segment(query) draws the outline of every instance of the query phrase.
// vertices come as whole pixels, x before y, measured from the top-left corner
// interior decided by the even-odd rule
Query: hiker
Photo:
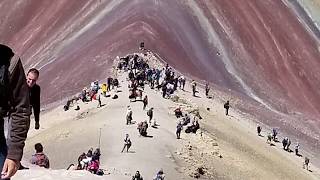
[[[309,165],[310,159],[307,157],[305,157],[304,164],[303,165],[303,169],[305,169],[309,170]]]
[[[193,96],[197,96],[195,94],[196,92],[196,88],[197,84],[196,84],[195,80],[192,80],[191,84],[192,88]]]
[[[109,92],[111,89],[111,87],[113,80],[111,77],[108,77],[107,80],[107,91]]]
[[[261,136],[262,127],[258,124],[257,125],[257,130],[258,136]]]
[[[115,89],[115,91],[116,93],[119,86],[119,82],[118,79],[115,78],[115,80],[114,78],[112,83]]]
[[[167,90],[167,88],[166,83],[163,83],[162,86],[162,97],[165,98],[166,98]]]
[[[205,92],[207,98],[209,96],[210,86],[209,88],[209,83],[207,82],[205,86]]]
[[[179,83],[179,87],[180,89],[184,90],[184,88],[186,80],[184,76],[180,76],[178,79]]]
[[[99,170],[100,164],[99,160],[93,157],[88,166],[88,171],[94,174],[97,174],[98,170]]]
[[[136,171],[136,173],[133,177],[132,175],[132,180],[143,180],[143,177],[141,176],[139,171]]]
[[[271,144],[270,145],[271,147],[272,143],[272,136],[270,132],[267,136],[267,143]]]
[[[141,42],[139,48],[140,50],[144,50],[144,46],[145,46],[144,42]]]
[[[126,148],[126,152],[128,152],[129,148],[131,147],[132,143],[129,137],[129,134],[126,134],[126,136],[124,140],[124,146],[121,152],[122,153]]]
[[[31,163],[32,164],[34,164],[40,166],[40,167],[49,168],[50,166],[48,157],[43,153],[43,147],[41,143],[37,143],[34,145],[36,152],[33,156],[32,154]]]
[[[64,111],[68,111],[71,105],[71,100],[67,100],[66,106],[65,104],[63,108],[64,108]]]
[[[196,133],[199,128],[200,128],[200,124],[197,122],[199,121],[194,119],[191,124],[192,125],[187,126],[186,130],[184,131],[187,133],[191,133],[189,132]]]
[[[151,121],[153,117],[153,107],[152,107],[147,111],[147,115],[149,118],[149,123],[151,126]]]
[[[84,152],[78,157],[78,161],[77,170],[82,170],[83,168],[82,163],[81,163],[83,159],[86,159],[86,155]]]
[[[174,110],[174,111],[176,118],[179,118],[183,116],[182,114],[181,107],[180,105],[179,107]]]
[[[273,141],[277,141],[277,136],[278,132],[276,128],[273,128],[272,131],[272,135]]]
[[[162,169],[160,169],[157,173],[154,179],[152,180],[164,180],[165,179],[165,175]]]
[[[290,152],[291,151],[290,148],[291,142],[290,138],[287,138],[287,141],[286,150]]]
[[[97,108],[98,108],[102,107],[101,100],[101,96],[99,91],[98,91],[95,96],[97,101],[98,101],[98,103]]]
[[[145,110],[145,109],[148,104],[148,98],[146,94],[143,100],[143,110]]]
[[[229,100],[224,104],[224,107],[226,111],[226,115],[228,116],[228,112],[230,107]]]
[[[19,168],[20,161],[23,154],[23,150],[29,127],[31,110],[30,107],[30,103],[29,88],[26,82],[26,76],[20,58],[12,52],[11,48],[5,45],[0,44],[0,55],[1,59],[0,64],[0,131],[0,166],[1,174],[0,179],[7,179],[13,176]],[[4,128],[5,119],[9,128]]]
[[[40,95],[41,89],[39,85],[35,82],[38,80],[39,76],[39,72],[37,69],[33,68],[29,70],[27,74],[27,83],[30,89],[30,105],[32,106],[35,122],[35,128],[37,131],[40,127],[39,120],[41,119],[39,118],[40,112]]]
[[[176,133],[177,139],[180,139],[180,135],[182,130],[183,130],[183,126],[181,122],[179,122],[176,128]]]
[[[147,136],[147,131],[148,125],[147,121],[143,121],[145,122],[140,122],[138,125],[137,129],[138,129],[140,135],[143,136]]]
[[[85,157],[85,158],[82,159],[80,163],[81,165],[81,169],[87,169],[89,165],[90,161],[91,163],[92,157],[92,153],[93,149],[91,148],[90,148],[87,153]]]
[[[298,157],[300,155],[299,152],[300,145],[298,141],[295,146],[295,153]]]
[[[106,97],[107,88],[107,84],[105,83],[104,82],[101,86],[101,90],[103,94],[104,97]]]
[[[182,120],[182,122],[183,120],[182,125],[186,126],[185,125],[189,124],[191,120],[188,114],[186,113]]]
[[[95,159],[100,160],[101,153],[100,152],[100,148],[96,148],[96,149],[93,154],[93,157],[91,158]]]
[[[288,150],[286,148],[288,143],[288,139],[289,138],[285,137],[282,142],[283,148],[284,150]]]
[[[130,106],[127,106],[126,122],[127,126],[128,125],[132,123],[131,120],[132,122],[132,115],[133,113]]]

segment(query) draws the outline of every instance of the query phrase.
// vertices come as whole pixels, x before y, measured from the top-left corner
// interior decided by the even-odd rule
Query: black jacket
[[[40,106],[40,95],[41,89],[39,85],[37,84],[36,84],[31,88],[30,89],[30,105],[32,106],[35,120],[37,122],[39,122]]]

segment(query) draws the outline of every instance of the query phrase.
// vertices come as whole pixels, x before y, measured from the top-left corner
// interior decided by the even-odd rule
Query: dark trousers
[[[176,131],[177,139],[180,139],[181,129]]]
[[[226,115],[228,115],[228,112],[229,108],[225,108],[226,110]]]

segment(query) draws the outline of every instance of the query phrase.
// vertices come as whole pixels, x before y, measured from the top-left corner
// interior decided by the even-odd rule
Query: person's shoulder
[[[40,85],[36,84],[32,87],[32,88],[38,91],[42,90],[41,89]]]

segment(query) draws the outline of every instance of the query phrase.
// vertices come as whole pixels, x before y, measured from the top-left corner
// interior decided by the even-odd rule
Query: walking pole
[[[99,145],[98,146],[100,150],[101,138],[101,129],[103,128],[99,128]]]

